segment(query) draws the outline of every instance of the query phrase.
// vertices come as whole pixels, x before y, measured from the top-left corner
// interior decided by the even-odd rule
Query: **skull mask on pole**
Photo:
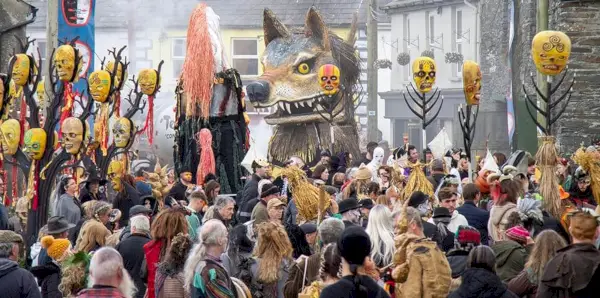
[[[19,121],[14,119],[9,119],[0,125],[0,131],[2,135],[1,141],[4,154],[13,155],[17,152],[20,141],[21,129]]]
[[[79,118],[73,117],[69,117],[63,122],[62,127],[62,146],[68,153],[73,154],[78,154],[82,146],[84,134],[84,126],[82,122]]]
[[[121,117],[117,121],[113,126],[113,131],[114,141],[117,148],[124,148],[128,146],[131,141],[132,131],[133,127],[132,122],[129,118]]]
[[[413,74],[413,78],[417,88],[420,92],[425,93],[430,92],[433,87],[435,83],[436,77],[436,65],[434,60],[428,57],[419,57],[414,61],[412,66]]]

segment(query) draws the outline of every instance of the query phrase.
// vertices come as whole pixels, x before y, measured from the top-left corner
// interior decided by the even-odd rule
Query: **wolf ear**
[[[286,27],[275,15],[270,9],[264,9],[264,19],[263,24],[265,47],[272,41],[277,38],[286,38],[290,36],[290,32]]]
[[[330,46],[328,29],[314,6],[309,9],[307,14],[304,32],[307,37],[312,37],[319,41],[323,47],[326,51],[330,50]]]

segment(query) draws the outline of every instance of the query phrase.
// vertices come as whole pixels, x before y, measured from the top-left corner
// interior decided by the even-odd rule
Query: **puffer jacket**
[[[31,273],[38,279],[38,284],[41,288],[42,297],[47,298],[62,298],[63,296],[58,287],[60,283],[61,277],[61,270],[59,266],[53,262],[47,264],[31,268]]]
[[[0,296],[3,298],[40,298],[42,297],[35,279],[31,273],[24,269],[20,268],[16,262],[5,258],[0,258]]]
[[[469,268],[464,273],[462,277],[463,281],[460,287],[449,295],[448,298],[518,298],[515,294],[509,291],[507,287],[502,282],[498,276],[488,270],[480,268]]]
[[[490,218],[488,224],[488,228],[490,239],[493,241],[498,241],[505,240],[505,234],[506,226],[508,223],[508,219],[511,214],[515,212],[518,212],[517,205],[509,202],[502,206],[494,205],[490,212]]]
[[[395,237],[396,247],[397,249],[394,255],[394,264],[400,264],[393,269],[392,276],[396,280],[395,298],[404,298],[421,297],[438,298],[447,297],[451,282],[451,269],[445,256],[438,246],[436,242],[414,235],[407,233]]]

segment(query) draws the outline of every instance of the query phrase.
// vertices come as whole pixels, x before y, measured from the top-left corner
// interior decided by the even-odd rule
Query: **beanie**
[[[41,240],[41,244],[43,248],[47,250],[47,253],[53,260],[58,261],[63,257],[66,251],[70,249],[71,245],[70,241],[67,239],[57,239],[52,236],[44,236]]]
[[[343,231],[341,236],[338,240],[337,246],[340,254],[350,265],[362,265],[366,257],[370,255],[371,249],[371,242],[369,236],[361,226],[352,226],[347,228]]]
[[[507,230],[506,233],[507,238],[514,241],[520,243],[518,244],[524,245],[527,243],[527,239],[530,235],[528,231],[523,227],[521,226],[516,226]]]
[[[479,231],[472,227],[462,225],[458,227],[456,234],[456,243],[459,249],[466,249],[470,250],[470,248],[481,245],[481,236]]]

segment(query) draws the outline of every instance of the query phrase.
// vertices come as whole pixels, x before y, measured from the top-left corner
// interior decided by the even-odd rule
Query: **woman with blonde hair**
[[[93,211],[92,218],[86,221],[83,225],[79,234],[75,248],[76,251],[82,251],[88,253],[96,250],[106,245],[107,238],[112,234],[106,227],[106,225],[109,221],[109,215],[112,209],[112,205],[102,201],[98,201],[94,206]]]
[[[272,222],[265,222],[257,226],[258,237],[254,251],[256,262],[252,264],[250,269],[254,277],[253,283],[262,285],[262,297],[269,298],[284,298],[283,289],[289,273],[289,266],[291,265],[293,248],[284,227],[280,224]]]
[[[540,281],[547,263],[556,255],[557,251],[567,246],[566,242],[559,234],[552,230],[543,230],[535,239],[535,243],[523,271],[508,283],[508,289],[520,297],[536,297],[538,285]]]
[[[386,267],[392,263],[395,250],[394,234],[393,219],[390,210],[385,206],[381,205],[377,205],[371,209],[369,216],[369,220],[366,231],[370,238],[371,242],[371,253],[370,255],[373,261],[378,268],[382,268]]]

